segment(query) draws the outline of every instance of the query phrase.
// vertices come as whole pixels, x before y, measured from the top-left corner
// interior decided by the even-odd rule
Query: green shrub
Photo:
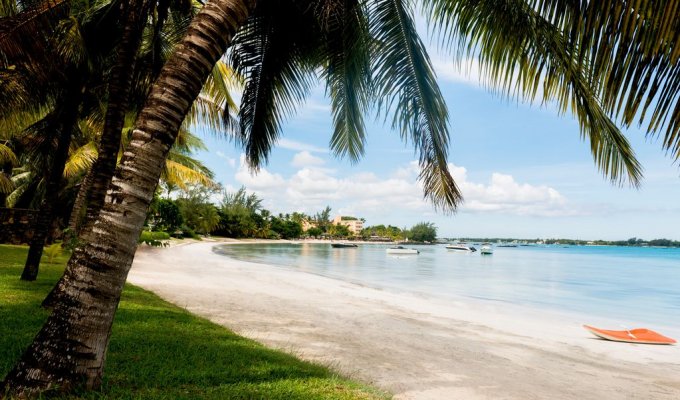
[[[54,243],[49,246],[44,247],[43,252],[43,253],[47,258],[49,264],[53,264],[55,258],[62,254],[62,247],[60,243]]]
[[[168,245],[165,241],[170,240],[170,236],[167,232],[162,232],[142,231],[142,232],[138,241],[140,243],[144,243],[151,246],[158,247],[163,247]]]

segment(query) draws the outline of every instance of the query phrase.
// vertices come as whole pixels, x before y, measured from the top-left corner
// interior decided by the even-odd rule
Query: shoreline
[[[227,243],[262,243],[266,241],[218,240],[183,244],[165,249],[139,248],[129,281],[152,291],[180,306],[272,347],[286,350],[309,360],[328,365],[344,374],[374,384],[395,394],[395,399],[436,399],[457,397],[468,399],[515,399],[538,398],[565,399],[633,397],[667,399],[680,397],[680,369],[678,347],[633,345],[607,342],[592,338],[579,324],[586,322],[598,325],[598,320],[584,321],[575,315],[552,313],[513,305],[463,299],[451,302],[423,295],[382,290],[309,273],[231,259],[211,252],[213,245]]]

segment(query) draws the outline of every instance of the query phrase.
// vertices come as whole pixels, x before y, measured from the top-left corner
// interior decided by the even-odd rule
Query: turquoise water
[[[390,256],[385,253],[386,245],[361,245],[357,248],[335,249],[328,244],[256,244],[219,246],[214,251],[227,256],[251,262],[271,264],[322,275],[373,287],[422,293],[442,297],[464,297],[585,314],[630,323],[653,323],[680,329],[680,249],[575,246],[567,247],[555,246],[503,248],[495,248],[493,255],[483,256],[478,253],[458,253],[446,250],[443,245],[417,246],[421,253],[416,256]]]

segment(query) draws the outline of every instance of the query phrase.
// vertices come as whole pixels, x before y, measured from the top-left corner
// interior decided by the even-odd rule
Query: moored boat
[[[474,247],[463,244],[457,243],[459,244],[449,244],[444,247],[448,250],[449,250],[461,252],[474,252],[478,250]]]
[[[331,246],[334,248],[357,248],[358,246],[357,244],[340,242],[342,243],[331,243]]]
[[[491,244],[492,243],[485,242],[487,243],[483,243],[480,249],[480,254],[485,255],[489,255],[493,254],[493,248]]]
[[[401,255],[410,254],[419,254],[419,250],[414,249],[410,248],[406,248],[402,246],[395,246],[397,247],[393,247],[386,249],[386,253],[389,254],[403,254]]]

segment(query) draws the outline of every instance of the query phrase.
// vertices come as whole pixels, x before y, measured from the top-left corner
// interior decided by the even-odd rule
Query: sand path
[[[165,299],[260,342],[330,366],[346,375],[374,384],[395,394],[396,399],[680,399],[680,346],[650,346],[613,343],[591,338],[581,327],[578,316],[547,314],[512,306],[462,300],[454,302],[412,294],[379,290],[307,273],[277,267],[232,260],[212,252],[213,243],[202,242],[163,249],[140,248],[128,280],[155,292]]]

